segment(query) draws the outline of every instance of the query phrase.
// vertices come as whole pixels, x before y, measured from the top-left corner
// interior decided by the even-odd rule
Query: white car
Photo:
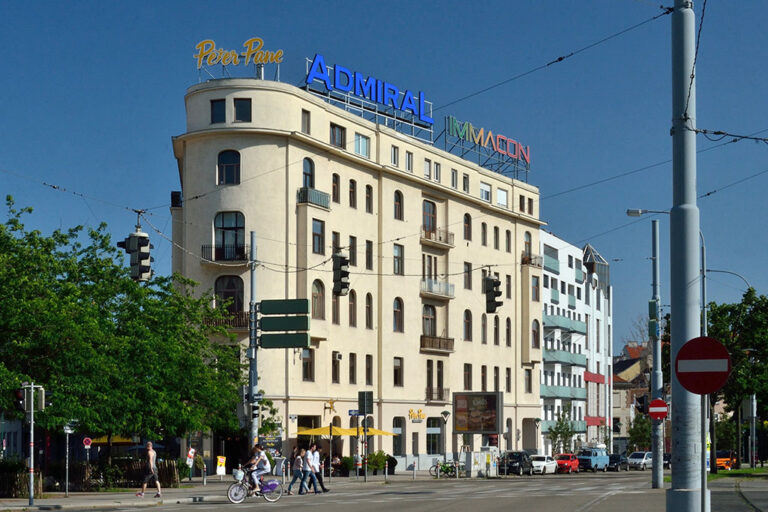
[[[633,452],[628,458],[629,469],[635,469],[644,470],[647,468],[652,468],[653,464],[653,452]]]
[[[557,472],[557,463],[553,457],[544,455],[534,455],[531,457],[533,466],[533,473],[546,474],[548,473],[553,474]]]

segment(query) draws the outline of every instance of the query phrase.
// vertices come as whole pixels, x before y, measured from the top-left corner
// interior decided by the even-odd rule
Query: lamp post
[[[444,439],[443,438],[444,450],[444,462],[447,462],[447,425],[448,419],[451,414],[449,411],[445,410],[440,413],[443,419],[444,423],[443,435]]]
[[[756,433],[755,429],[756,409],[756,396],[753,392],[750,397],[749,404],[750,427],[749,448],[748,452],[750,468],[756,468],[755,459],[755,439]],[[751,348],[747,348],[742,350],[747,356],[751,364],[754,364],[755,358],[751,357],[751,353],[756,349]],[[741,453],[741,445],[739,448],[739,453]],[[741,430],[741,424],[737,427]]]

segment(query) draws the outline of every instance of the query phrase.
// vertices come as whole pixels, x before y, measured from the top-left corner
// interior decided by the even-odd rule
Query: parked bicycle
[[[233,471],[233,475],[235,482],[229,486],[227,493],[228,500],[234,504],[241,504],[248,496],[262,496],[267,502],[275,502],[281,498],[283,494],[283,487],[280,480],[274,479],[264,480],[263,474],[260,478],[259,483],[261,488],[259,492],[256,492],[251,476],[252,470],[244,471],[241,467]]]
[[[434,477],[438,477],[438,470],[440,473],[440,477],[449,477],[447,478],[455,477],[456,475],[457,468],[454,462],[440,462],[432,466],[429,470],[429,474]],[[459,464],[459,470],[463,469],[464,464]]]

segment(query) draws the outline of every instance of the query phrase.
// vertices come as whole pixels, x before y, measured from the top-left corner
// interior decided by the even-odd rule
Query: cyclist
[[[262,475],[271,473],[271,465],[261,445],[260,444],[256,444],[251,451],[249,459],[245,466],[253,470],[251,474],[254,482],[255,489],[255,493],[260,493],[260,487],[259,480]]]

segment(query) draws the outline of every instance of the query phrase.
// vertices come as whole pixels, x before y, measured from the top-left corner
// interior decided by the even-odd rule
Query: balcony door
[[[423,334],[426,336],[436,336],[436,311],[434,305],[425,304],[423,307]]]
[[[432,239],[437,229],[436,212],[436,207],[435,203],[425,200],[423,203],[423,229],[425,233]]]
[[[215,230],[215,260],[240,260],[245,259],[245,242],[244,215],[239,212],[221,212],[216,215],[214,224]]]

